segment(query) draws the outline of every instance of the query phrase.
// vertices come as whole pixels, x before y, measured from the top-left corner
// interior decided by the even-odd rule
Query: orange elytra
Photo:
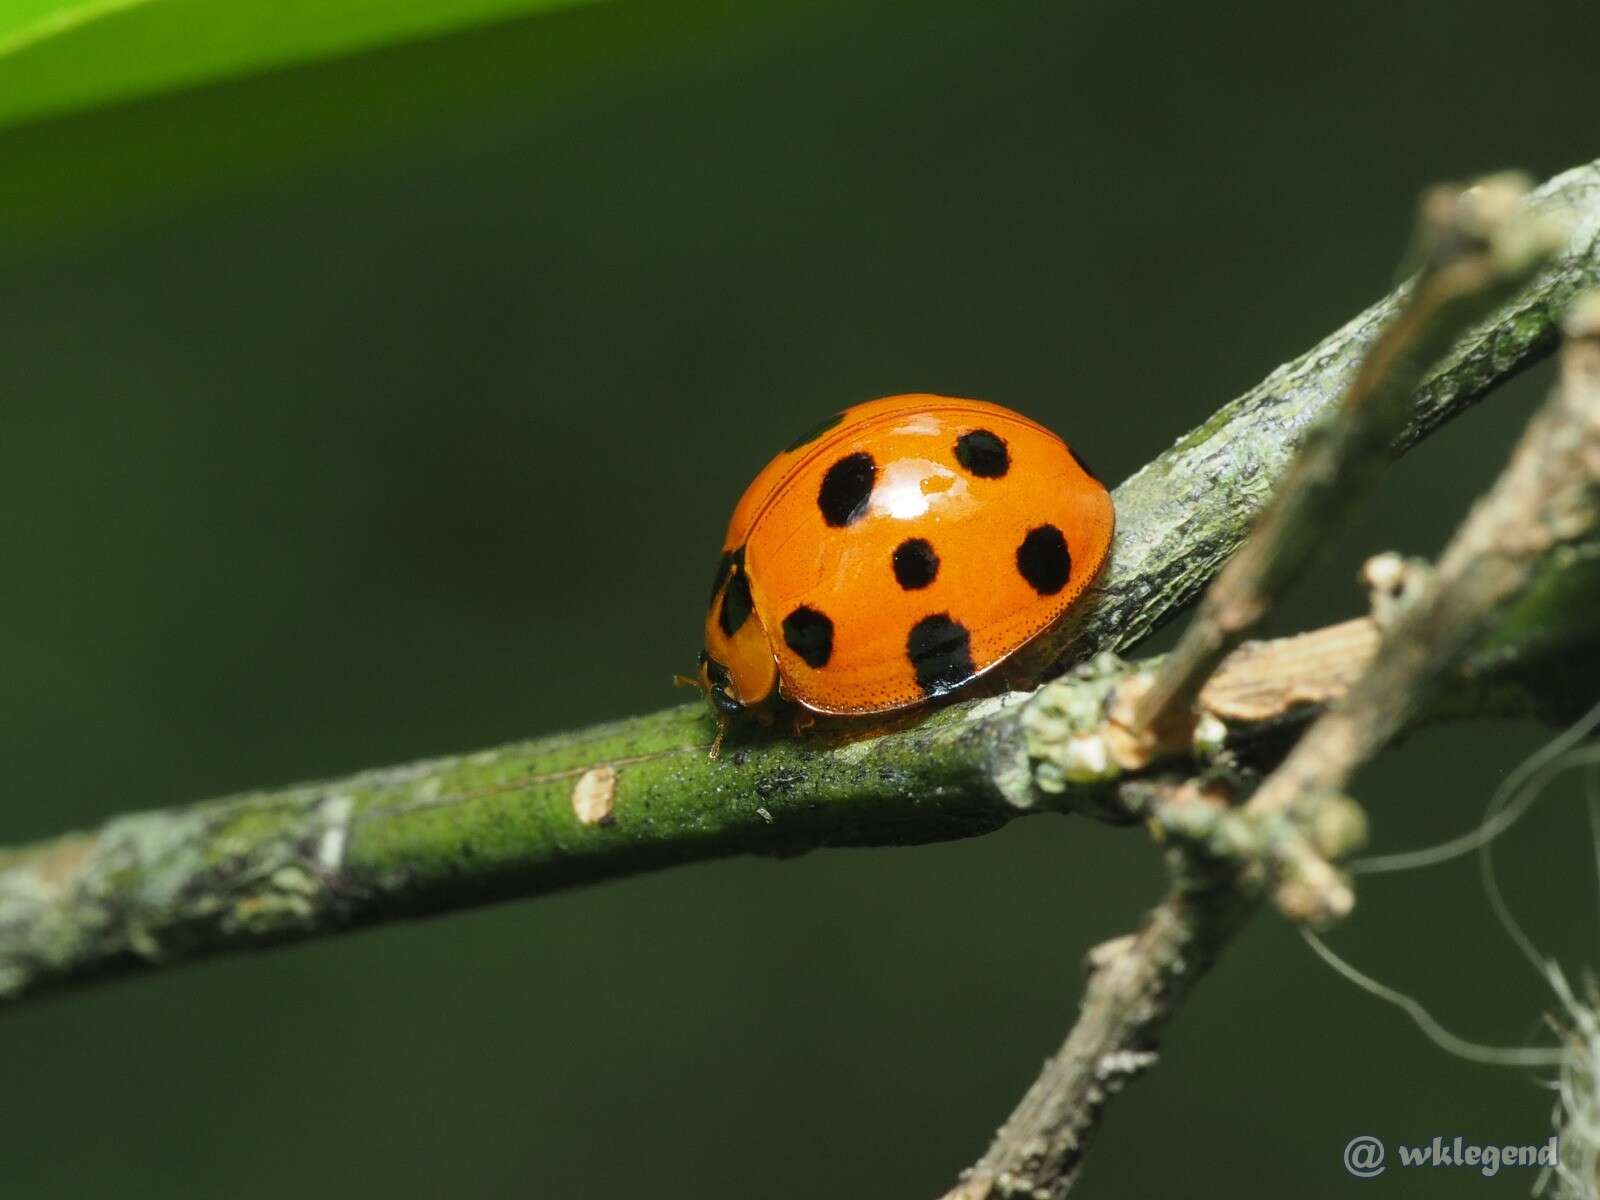
[[[785,702],[809,713],[845,716],[889,713],[953,692],[986,673],[1059,621],[1095,578],[1106,559],[1115,527],[1108,490],[1058,436],[1018,413],[989,402],[910,393],[867,402],[840,412],[780,452],[754,479],[733,511],[713,584],[698,682],[721,719],[748,712],[767,720]]]

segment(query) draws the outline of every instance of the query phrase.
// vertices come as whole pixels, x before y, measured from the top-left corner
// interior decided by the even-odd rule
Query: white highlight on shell
[[[932,413],[916,413],[907,417],[890,432],[895,435],[907,435],[936,436],[944,430],[944,423],[940,417]]]
[[[966,497],[967,483],[959,474],[937,463],[925,459],[909,458],[890,462],[883,470],[872,494],[871,508],[874,513],[901,520],[914,520],[926,514],[937,497],[942,510]]]

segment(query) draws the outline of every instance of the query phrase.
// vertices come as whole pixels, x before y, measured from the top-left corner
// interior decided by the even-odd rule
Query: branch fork
[[[1082,1013],[1062,1048],[952,1196],[967,1200],[1010,1197],[1050,1200],[1068,1194],[1109,1093],[1085,1062],[1149,1065],[1156,1039],[1185,993],[1267,892],[1292,920],[1321,926],[1349,914],[1355,899],[1349,879],[1335,864],[1365,840],[1366,815],[1344,790],[1355,770],[1421,713],[1499,610],[1533,583],[1541,559],[1559,544],[1594,536],[1600,527],[1600,299],[1581,299],[1568,323],[1560,389],[1533,423],[1493,491],[1475,507],[1435,568],[1387,554],[1370,560],[1362,573],[1374,605],[1372,617],[1304,637],[1331,638],[1354,650],[1337,685],[1315,698],[1328,706],[1246,803],[1233,807],[1226,791],[1193,779],[1168,785],[1145,815],[1155,831],[1174,840],[1174,888],[1133,939],[1117,939],[1092,957]],[[1097,753],[1077,752],[1074,763],[1131,769],[1227,741],[1226,721],[1209,705],[1239,703],[1226,661],[1299,575],[1328,530],[1342,522],[1371,487],[1426,369],[1484,312],[1528,279],[1559,243],[1546,218],[1527,209],[1525,184],[1502,175],[1456,194],[1435,189],[1424,196],[1418,239],[1425,263],[1396,316],[1372,344],[1343,401],[1305,448],[1252,535],[1215,580],[1175,650],[1148,675],[1125,678],[1106,699]],[[1296,673],[1268,671],[1279,686],[1245,685],[1245,705],[1295,704]],[[1075,731],[1066,744],[1085,747],[1096,735]],[[1208,720],[1224,731],[1195,736]],[[1073,764],[1055,760],[1064,778]]]

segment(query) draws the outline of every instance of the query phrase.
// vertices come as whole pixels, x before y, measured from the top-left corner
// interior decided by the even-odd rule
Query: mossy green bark
[[[834,745],[753,732],[708,758],[715,723],[699,703],[585,731],[315,784],[114,819],[96,833],[67,837],[0,858],[0,1000],[81,975],[275,942],[377,920],[530,894],[673,863],[740,853],[792,854],[823,845],[902,844],[977,834],[997,827],[1016,811],[998,786],[1000,755],[1017,753],[1000,699],[948,711],[914,728]],[[574,789],[587,771],[609,767],[614,782],[608,819],[586,825],[573,805]]]

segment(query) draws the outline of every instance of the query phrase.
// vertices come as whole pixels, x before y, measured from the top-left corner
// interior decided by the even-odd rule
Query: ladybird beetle
[[[950,693],[989,671],[1059,620],[1093,580],[1107,557],[1115,522],[1108,490],[1058,436],[1017,412],[984,401],[909,393],[863,403],[828,418],[780,452],[753,480],[734,509],[712,587],[698,682],[723,725],[742,712],[770,721],[783,703],[798,706],[797,728],[817,715],[848,716],[889,713]]]

